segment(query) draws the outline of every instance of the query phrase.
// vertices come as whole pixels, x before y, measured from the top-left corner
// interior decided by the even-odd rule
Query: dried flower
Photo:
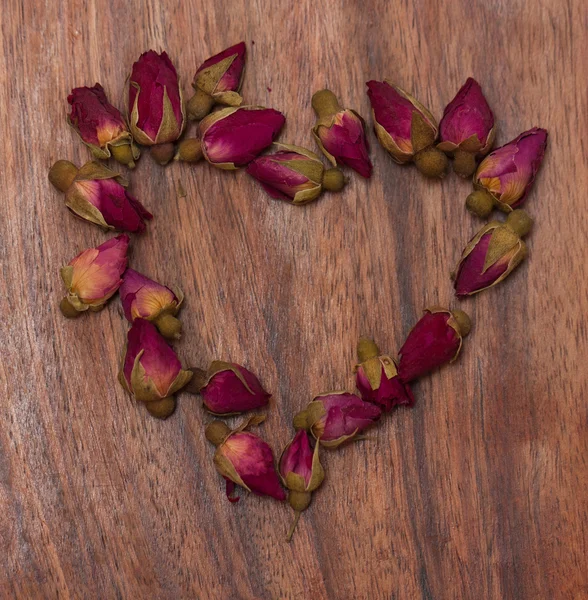
[[[503,280],[523,261],[527,254],[527,248],[522,239],[530,230],[532,225],[532,220],[525,211],[518,209],[509,214],[505,223],[498,221],[493,221],[484,226],[470,241],[463,252],[454,275],[454,286],[458,297],[471,295],[493,286]]]
[[[236,414],[266,406],[271,396],[263,387],[255,375],[241,365],[220,361],[213,361],[206,372],[199,369],[192,369],[194,377],[187,391],[201,395],[205,408],[213,414],[222,415]]]
[[[206,438],[217,447],[214,457],[214,463],[217,470],[226,481],[226,494],[230,501],[235,502],[240,499],[231,497],[236,484],[255,494],[270,496],[282,502],[287,498],[281,486],[274,465],[274,457],[270,446],[263,440],[250,432],[244,431],[248,426],[258,424],[264,420],[264,416],[253,416],[246,420],[236,430],[230,430],[224,422],[217,420],[210,423],[206,428]]]
[[[324,166],[317,155],[301,147],[283,144],[275,144],[279,150],[273,154],[258,157],[249,164],[246,172],[259,181],[266,192],[273,198],[288,201],[296,205],[301,205],[315,200],[321,193],[323,188],[332,191],[340,191],[345,184],[343,175],[339,169],[335,168],[325,170]]]
[[[355,366],[356,378],[356,384],[363,400],[378,405],[383,411],[387,412],[397,405],[403,405],[412,406],[415,401],[409,386],[398,378],[397,366],[394,360],[389,356],[381,355],[378,347],[373,340],[366,338],[361,338],[358,343],[358,358],[361,363]]]
[[[122,385],[137,401],[145,403],[147,409],[152,416],[163,419],[171,415],[175,408],[175,401],[174,394],[184,387],[191,379],[192,373],[187,370],[183,370],[180,362],[176,354],[152,323],[142,318],[135,318],[127,335],[127,344],[123,357],[122,365],[119,374],[119,380]]]
[[[373,167],[369,157],[369,145],[365,133],[364,121],[359,114],[350,109],[342,109],[335,95],[330,90],[326,89],[315,93],[312,98],[312,106],[317,116],[317,120],[312,132],[321,150],[334,166],[341,164],[351,168],[367,179],[371,176]]]
[[[400,358],[398,372],[401,379],[405,382],[409,382],[450,361],[455,361],[460,352],[463,337],[467,336],[471,328],[471,323],[467,314],[460,310],[450,311],[444,308],[434,307],[425,310],[425,314],[417,323],[409,333],[405,342],[399,352]]]
[[[165,51],[159,54],[151,50],[142,54],[138,61],[134,63],[130,78],[128,107],[131,132],[138,143],[152,147],[152,155],[159,164],[166,164],[173,157],[174,151],[173,143],[181,136],[185,123],[185,117],[182,94],[176,69]]]
[[[312,497],[312,492],[322,484],[325,474],[319,459],[319,448],[320,444],[316,443],[314,452],[311,448],[307,431],[300,430],[284,450],[279,461],[279,471],[283,482],[290,492],[288,497],[289,503],[295,512],[295,518],[287,536],[287,541],[290,541],[302,511],[306,510],[310,504]]]
[[[381,82],[372,80],[367,82],[368,94],[372,108],[375,133],[381,145],[388,151],[395,162],[402,164],[414,161],[419,171],[430,177],[445,177],[448,165],[447,157],[434,146],[438,133],[437,123],[431,112],[412,96],[400,88],[386,81]]]
[[[297,414],[294,419],[294,425],[296,429],[304,429],[310,431],[315,438],[326,447],[334,448],[347,441],[352,439],[380,418],[381,410],[375,405],[365,402],[355,395],[347,392],[329,392],[316,396],[305,409]]]
[[[83,141],[90,149],[96,159],[107,159],[112,156],[119,162],[133,169],[140,154],[135,144],[120,111],[110,104],[101,85],[97,83],[92,88],[86,87],[74,88],[68,98],[68,102],[71,107],[71,112],[68,116],[68,121]]]
[[[179,288],[171,289],[152,280],[130,268],[125,272],[120,290],[121,300],[125,316],[131,323],[137,318],[142,318],[154,323],[162,335],[167,338],[179,339],[181,332],[181,323],[176,317],[184,297],[182,292]]]
[[[145,229],[144,220],[152,220],[152,214],[145,209],[142,204],[127,192],[125,188],[128,184],[121,176],[100,163],[93,161],[88,162],[79,169],[72,162],[61,160],[54,164],[49,173],[49,180],[57,189],[65,193],[65,204],[76,216],[95,224],[107,230],[115,229],[137,233],[142,233]]]
[[[121,277],[127,266],[127,251],[129,243],[129,237],[123,234],[111,239],[95,248],[85,250],[79,254],[61,269],[61,276],[67,289],[67,294],[60,303],[60,308],[65,317],[72,318],[87,310],[96,311],[101,310],[109,299],[116,293],[122,282]]]
[[[239,94],[244,72],[246,47],[243,41],[213,56],[205,61],[197,70],[192,85],[195,91],[194,96],[188,101],[187,108],[188,117],[192,120],[200,120],[208,114],[215,103],[231,106],[241,106],[242,98]]]
[[[495,207],[502,211],[507,213],[523,204],[535,178],[543,159],[547,141],[547,130],[538,128],[533,128],[521,134],[515,139],[490,153],[480,164],[474,177],[474,191],[467,198],[466,207],[472,212],[483,218],[487,217]]]
[[[454,160],[453,165],[455,172],[464,177],[470,177],[476,169],[476,158],[484,156],[489,152],[494,142],[496,130],[494,116],[478,82],[472,78],[468,78],[455,97],[446,107],[439,126],[440,142],[436,147],[452,156]]]

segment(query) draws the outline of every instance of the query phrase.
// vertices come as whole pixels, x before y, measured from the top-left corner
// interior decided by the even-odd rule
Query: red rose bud
[[[483,218],[488,216],[494,207],[504,212],[510,212],[523,204],[535,178],[543,159],[548,135],[546,129],[534,128],[521,134],[514,140],[490,153],[479,165],[474,178],[474,185],[475,191],[468,196],[465,206],[472,212]]]
[[[127,269],[124,275],[120,293],[124,314],[128,321],[132,322],[137,318],[142,318],[154,323],[162,335],[167,338],[180,339],[182,324],[176,317],[184,297],[182,291],[177,288],[173,290],[150,279],[132,269]]]
[[[315,93],[312,98],[312,106],[317,116],[317,120],[312,132],[321,150],[334,166],[341,164],[351,168],[367,179],[371,176],[373,167],[369,157],[369,147],[365,132],[364,121],[359,114],[350,109],[342,109],[335,95],[329,90],[325,89]]]
[[[215,103],[231,106],[240,106],[243,98],[238,94],[242,81],[245,63],[246,46],[244,42],[240,42],[205,61],[197,70],[192,86],[196,92],[187,105],[188,117],[192,120],[201,120],[209,113]]]
[[[303,148],[284,144],[275,144],[278,149],[277,153],[256,158],[247,166],[247,173],[260,182],[264,190],[273,198],[287,201],[298,206],[315,200],[323,190],[340,191],[346,183],[340,170],[335,168],[326,170],[317,155]]]
[[[518,209],[509,214],[505,223],[493,221],[484,226],[470,241],[464,250],[454,275],[454,285],[458,298],[474,294],[495,285],[503,280],[523,261],[527,254],[527,248],[522,239],[531,229],[532,221],[525,211]]]
[[[319,443],[315,445],[314,452],[311,448],[307,431],[300,430],[284,450],[279,461],[279,470],[283,483],[290,491],[288,498],[290,506],[295,510],[295,518],[287,536],[287,541],[290,541],[302,511],[306,510],[310,504],[312,497],[311,493],[322,484],[325,474],[319,459]]]
[[[194,377],[187,391],[201,395],[205,408],[213,414],[222,415],[236,414],[266,406],[271,396],[263,387],[255,375],[241,365],[220,361],[213,361],[206,372],[199,369],[192,369]]]
[[[334,448],[347,441],[352,439],[380,418],[381,414],[380,408],[364,401],[352,393],[344,392],[329,392],[315,397],[304,410],[298,413],[294,419],[294,425],[296,429],[304,429],[310,431],[315,438],[326,447]]]
[[[375,133],[380,143],[398,164],[413,162],[422,173],[430,177],[444,177],[447,171],[448,161],[445,155],[434,146],[438,133],[437,123],[431,112],[412,96],[400,88],[385,81],[381,82],[372,80],[367,83],[368,95],[372,108]]]
[[[459,354],[462,346],[462,338],[468,335],[472,324],[467,314],[460,310],[450,311],[446,309],[434,307],[436,308],[425,309],[425,314],[412,329],[399,352],[400,358],[398,372],[401,379],[405,382],[409,382],[448,362],[453,362]]]
[[[72,318],[87,310],[98,311],[102,309],[107,301],[116,293],[122,282],[121,277],[127,266],[127,251],[129,243],[129,237],[123,234],[111,239],[95,248],[84,250],[61,269],[61,276],[67,289],[67,293],[60,305],[62,313],[68,318]]]
[[[151,152],[157,162],[165,165],[173,156],[174,151],[173,144],[180,136],[185,126],[185,116],[182,95],[176,70],[166,52],[159,54],[152,50],[142,54],[138,61],[134,63],[130,78],[128,107],[131,132],[138,143],[148,146],[156,146]]]
[[[235,502],[240,499],[231,497],[236,484],[255,494],[270,496],[282,502],[287,498],[281,486],[274,465],[274,458],[271,448],[264,440],[249,432],[244,431],[249,425],[258,424],[264,420],[265,416],[253,416],[245,421],[236,429],[231,431],[224,422],[216,420],[210,423],[206,428],[206,438],[217,447],[214,457],[214,463],[217,470],[224,478],[226,482],[226,493],[230,501]]]
[[[415,403],[410,387],[398,378],[397,365],[390,356],[381,355],[378,347],[373,340],[366,338],[361,338],[358,343],[358,358],[361,363],[355,366],[356,378],[356,384],[363,400],[378,405],[383,411],[387,412],[397,405],[406,405],[411,406]]]
[[[192,377],[192,372],[183,369],[176,354],[152,323],[144,319],[136,318],[133,322],[127,336],[127,345],[123,358],[122,366],[119,375],[119,380],[122,385],[137,401],[145,403],[147,409],[152,416],[163,419],[171,415],[175,408],[175,401],[174,394],[186,385]]]
[[[446,107],[439,126],[440,142],[436,147],[454,157],[453,167],[456,173],[464,177],[469,177],[474,173],[476,166],[476,157],[485,156],[490,150],[493,144],[496,132],[494,116],[484,96],[479,83],[472,78],[468,78],[455,97]]]
[[[74,88],[68,98],[68,102],[71,107],[71,112],[68,116],[68,121],[83,141],[90,149],[95,158],[102,159],[107,159],[112,156],[119,162],[133,169],[140,154],[135,144],[120,111],[109,103],[101,85],[97,83],[92,88],[86,87]]]
[[[145,229],[144,220],[152,219],[152,214],[145,209],[142,204],[126,191],[127,182],[118,174],[100,163],[93,161],[87,163],[78,169],[72,162],[61,160],[54,164],[49,173],[49,180],[57,189],[65,193],[65,204],[76,216],[95,224],[107,230],[115,229],[137,233],[142,233]]]

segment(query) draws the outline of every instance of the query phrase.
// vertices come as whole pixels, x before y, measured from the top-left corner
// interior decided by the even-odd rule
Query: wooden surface
[[[588,599],[586,548],[588,420],[586,214],[587,169],[586,11],[581,0],[397,2],[273,2],[262,0],[107,2],[10,0],[3,6],[1,58],[0,279],[2,424],[0,428],[0,592],[1,598],[386,599]],[[530,259],[503,285],[462,303],[475,325],[458,362],[415,384],[416,407],[390,414],[366,441],[324,455],[328,477],[289,546],[283,539],[292,515],[288,506],[249,495],[236,505],[227,502],[202,430],[207,419],[195,397],[181,396],[175,416],[158,423],[126,396],[115,377],[127,326],[117,299],[104,312],[66,323],[57,309],[63,290],[57,271],[76,253],[107,238],[101,231],[70,216],[46,178],[55,159],[88,160],[88,152],[65,124],[66,97],[71,87],[101,82],[112,98],[120,98],[132,62],[146,49],[166,49],[178,67],[186,92],[196,66],[206,57],[243,38],[249,48],[244,98],[282,110],[288,121],[281,140],[312,147],[310,94],[325,84],[369,119],[365,80],[387,77],[416,94],[437,116],[470,74],[480,81],[497,116],[499,145],[535,124],[550,130],[549,149],[527,206],[537,224],[529,239]],[[425,305],[453,303],[449,275],[464,244],[481,225],[462,206],[471,184],[452,175],[441,183],[426,182],[413,168],[395,166],[369,130],[375,172],[369,183],[353,175],[346,191],[300,209],[271,200],[243,173],[223,173],[206,165],[158,167],[145,154],[131,177],[133,190],[156,215],[145,236],[133,240],[132,267],[185,290],[184,338],[176,347],[185,364],[202,365],[215,358],[239,361],[252,368],[275,396],[267,420],[258,430],[278,452],[292,435],[291,418],[316,392],[352,386],[356,338],[373,333],[383,349],[394,353]],[[177,200],[178,179],[188,195]]]

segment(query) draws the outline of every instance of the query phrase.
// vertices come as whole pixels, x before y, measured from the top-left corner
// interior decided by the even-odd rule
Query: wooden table
[[[581,0],[396,2],[144,1],[8,1],[2,12],[0,131],[2,135],[0,260],[3,418],[0,433],[0,594],[1,598],[397,599],[588,599],[586,545],[588,435],[586,209],[587,170],[586,11]],[[417,95],[437,116],[470,74],[480,81],[497,116],[499,145],[535,124],[550,130],[549,149],[527,206],[536,221],[527,262],[503,285],[461,303],[476,324],[457,363],[417,382],[417,406],[389,414],[367,440],[323,455],[328,477],[289,545],[283,540],[292,515],[288,506],[246,494],[237,506],[227,502],[202,429],[207,420],[197,397],[182,395],[174,417],[159,423],[128,398],[115,378],[127,327],[117,299],[101,312],[68,323],[57,309],[63,291],[58,270],[77,253],[107,239],[101,231],[72,217],[46,179],[49,166],[60,157],[83,163],[90,154],[65,124],[66,97],[72,87],[100,82],[122,108],[123,86],[133,61],[146,49],[166,49],[178,67],[186,93],[196,67],[206,57],[243,38],[248,43],[248,66],[243,91],[247,102],[279,108],[288,118],[281,140],[312,147],[310,96],[326,85],[370,120],[365,81],[386,76]],[[224,173],[204,164],[157,167],[146,153],[131,176],[133,192],[156,214],[147,234],[133,240],[132,267],[185,290],[184,337],[176,347],[184,363],[203,366],[217,357],[251,366],[274,396],[267,422],[257,430],[279,452],[292,435],[291,418],[316,392],[352,387],[357,336],[371,333],[385,350],[394,354],[425,305],[453,304],[449,274],[463,246],[482,224],[463,209],[471,184],[452,175],[439,184],[426,181],[413,168],[394,165],[369,129],[375,173],[369,182],[353,175],[346,190],[299,209],[270,199],[245,173]],[[188,196],[177,198],[180,182]]]

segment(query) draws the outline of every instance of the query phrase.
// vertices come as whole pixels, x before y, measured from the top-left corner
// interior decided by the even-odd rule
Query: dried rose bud
[[[430,177],[445,177],[448,165],[447,157],[434,146],[438,133],[437,123],[431,112],[412,96],[400,88],[386,81],[381,82],[372,80],[367,82],[368,94],[372,108],[375,133],[380,143],[397,163],[402,164],[414,161],[419,171]]]
[[[385,412],[390,411],[394,406],[401,405],[413,406],[415,400],[409,386],[398,378],[397,366],[394,360],[389,356],[381,355],[378,347],[373,340],[366,338],[361,338],[358,343],[358,358],[361,363],[355,366],[356,378],[356,384],[363,400],[377,405]]]
[[[111,239],[95,248],[85,250],[79,254],[61,269],[60,273],[67,289],[67,294],[60,303],[60,308],[65,317],[72,318],[87,310],[98,311],[102,309],[106,303],[116,292],[122,283],[121,277],[127,266],[127,251],[129,243],[129,237],[123,234]]]
[[[246,420],[236,430],[230,430],[224,422],[216,420],[207,425],[205,433],[207,440],[217,447],[214,457],[214,463],[217,470],[226,481],[226,493],[229,500],[235,502],[240,499],[232,497],[236,484],[255,494],[270,496],[282,502],[286,499],[286,495],[280,484],[274,464],[274,459],[271,447],[263,440],[254,434],[244,431],[248,426],[262,422],[265,417],[261,416],[253,416]]]
[[[142,54],[138,61],[134,63],[130,78],[128,103],[130,127],[133,136],[138,143],[152,147],[152,155],[158,163],[165,164],[173,158],[174,150],[173,143],[181,136],[185,123],[185,115],[182,95],[177,72],[166,52],[159,54],[152,50]]]
[[[71,107],[71,112],[68,116],[68,122],[78,134],[82,140],[90,149],[96,159],[107,159],[112,156],[119,162],[133,169],[140,154],[135,144],[120,111],[110,104],[101,85],[97,83],[92,88],[82,87],[73,89],[67,100]]]
[[[476,158],[484,156],[489,152],[494,142],[496,132],[494,116],[478,82],[472,78],[468,78],[455,97],[446,107],[439,126],[440,143],[436,147],[454,157],[453,166],[456,173],[463,177],[470,177],[476,169]]]
[[[453,362],[458,356],[461,349],[463,337],[467,336],[471,328],[471,322],[467,314],[460,310],[449,311],[443,308],[434,307],[429,309],[425,309],[425,314],[417,323],[409,333],[406,340],[399,352],[400,358],[398,373],[402,381],[409,382],[448,362]]]
[[[548,135],[545,129],[533,128],[521,134],[515,139],[490,153],[480,164],[474,177],[474,191],[467,197],[466,206],[471,212],[483,218],[487,217],[495,207],[502,211],[507,213],[522,205],[532,185],[543,159]]]
[[[187,391],[201,395],[205,408],[213,414],[222,415],[237,414],[266,406],[271,396],[263,387],[255,375],[241,365],[220,361],[213,361],[206,372],[199,369],[192,369],[194,377]]]
[[[131,323],[137,318],[142,318],[154,323],[164,337],[172,339],[179,339],[181,335],[181,323],[176,317],[184,297],[182,291],[178,288],[172,289],[160,284],[129,268],[124,274],[123,281],[120,291],[121,300],[125,316]]]
[[[205,61],[197,70],[192,85],[195,91],[194,96],[188,101],[187,108],[188,117],[192,120],[201,120],[209,113],[215,103],[231,106],[240,106],[243,100],[239,93],[242,82],[245,63],[246,46],[243,41],[213,56]]]
[[[279,471],[283,482],[290,492],[288,497],[289,503],[295,512],[295,518],[287,536],[287,541],[290,541],[299,519],[300,513],[309,507],[312,497],[312,492],[322,484],[325,474],[319,459],[319,443],[315,445],[314,452],[311,448],[308,435],[306,431],[300,429],[292,440],[285,448],[279,460]]]
[[[144,208],[141,203],[128,193],[125,188],[129,184],[121,176],[100,163],[93,161],[88,162],[79,169],[72,162],[61,160],[54,164],[49,173],[49,180],[57,189],[65,193],[65,204],[76,216],[95,224],[107,230],[113,229],[138,233],[144,232],[145,228],[144,220],[151,220],[153,215]]]
[[[315,200],[320,194],[324,188],[330,191],[340,191],[346,183],[340,169],[334,168],[325,170],[324,166],[317,155],[301,147],[283,144],[275,144],[278,149],[274,154],[258,157],[247,166],[247,173],[260,182],[264,190],[273,198],[287,201],[298,206]]]
[[[307,429],[325,447],[334,448],[347,441],[352,439],[380,418],[381,414],[380,408],[364,401],[354,394],[346,392],[329,392],[316,396],[305,409],[297,414],[294,419],[294,425],[296,429]]]
[[[190,381],[192,374],[189,370],[183,370],[180,362],[176,354],[152,323],[144,319],[136,318],[127,334],[127,344],[123,357],[122,365],[119,374],[119,380],[122,385],[137,401],[145,403],[147,410],[152,416],[163,419],[169,417],[175,409],[175,400],[174,395]]]
[[[369,155],[369,145],[366,137],[364,120],[358,113],[350,109],[342,109],[335,95],[330,90],[326,89],[315,93],[312,98],[312,106],[317,116],[317,120],[312,132],[321,150],[334,166],[341,164],[351,168],[365,178],[371,177],[373,167]]]
[[[498,221],[493,221],[484,226],[470,241],[464,250],[454,275],[454,285],[458,298],[474,294],[495,285],[503,280],[523,261],[527,254],[526,244],[521,239],[531,230],[532,220],[525,211],[518,209],[509,214],[505,223]]]

